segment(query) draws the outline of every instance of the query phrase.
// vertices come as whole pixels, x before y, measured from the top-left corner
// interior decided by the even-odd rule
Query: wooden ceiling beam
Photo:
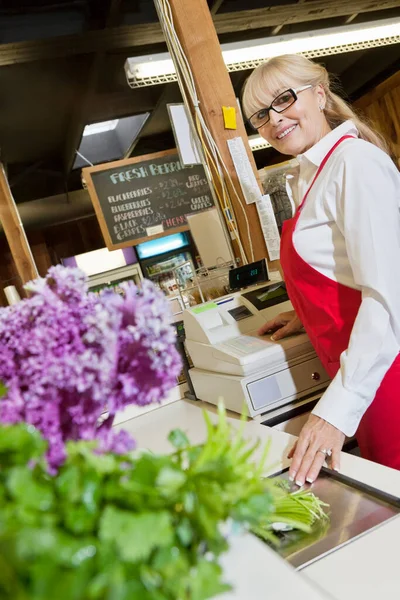
[[[213,16],[217,13],[224,1],[225,0],[213,0],[213,2],[210,7],[210,11]]]
[[[244,31],[297,23],[317,21],[330,18],[343,17],[356,13],[364,13],[400,7],[398,1],[392,0],[373,1],[369,0],[334,0],[315,0],[312,2],[308,2],[267,7],[260,9],[221,14],[214,17],[214,22],[218,35],[229,33],[233,31]]]
[[[354,13],[352,14],[346,18],[345,23],[345,24],[349,24],[353,22],[358,16],[359,13]]]
[[[78,34],[40,40],[4,44],[0,45],[0,66],[91,53],[128,49],[132,49],[133,53],[139,54],[142,49],[164,41],[163,35],[159,22],[129,26],[112,27],[105,30],[87,31],[83,34]],[[356,13],[364,13],[379,11],[384,18],[384,11],[399,7],[398,0],[334,0],[315,0],[311,2],[297,3],[229,13],[215,14],[214,21],[218,35],[242,31],[255,30],[303,22],[309,22],[325,19],[350,16]]]

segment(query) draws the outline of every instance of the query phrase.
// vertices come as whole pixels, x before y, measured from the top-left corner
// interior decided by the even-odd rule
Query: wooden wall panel
[[[353,104],[357,108],[362,115],[366,116],[374,127],[381,132],[389,143],[392,155],[400,168],[400,71],[378,86]]]

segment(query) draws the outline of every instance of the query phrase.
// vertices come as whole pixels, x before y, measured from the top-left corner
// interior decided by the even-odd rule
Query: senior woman
[[[271,339],[278,340],[304,327],[332,381],[312,412],[291,452],[290,477],[299,485],[315,480],[327,456],[331,457],[331,468],[340,469],[340,453],[346,436],[356,435],[363,457],[400,470],[400,175],[387,153],[383,139],[358,117],[346,103],[330,89],[329,75],[324,67],[299,55],[286,55],[271,59],[253,71],[246,84],[243,97],[244,109],[252,126],[277,150],[283,154],[297,157],[299,165],[297,172],[287,184],[294,207],[294,216],[284,223],[281,241],[281,262],[289,295],[295,311],[282,314],[266,324],[259,333],[275,332]]]

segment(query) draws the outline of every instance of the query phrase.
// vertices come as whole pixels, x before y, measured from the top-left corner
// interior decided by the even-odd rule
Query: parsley
[[[244,420],[238,431],[231,431],[224,412],[220,407],[218,424],[214,426],[206,412],[207,438],[204,444],[193,446],[182,431],[172,431],[169,438],[174,450],[168,455],[141,453],[131,455],[97,454],[94,442],[68,442],[67,459],[55,476],[49,475],[45,459],[46,443],[32,426],[20,425],[0,427],[0,598],[16,600],[154,600],[205,600],[228,590],[218,561],[220,555],[228,549],[229,534],[240,528],[251,529],[266,539],[273,539],[270,527],[276,511],[282,521],[288,509],[291,522],[296,520],[287,490],[262,477],[267,450],[256,464],[254,454],[259,444],[249,445],[243,435]],[[302,527],[308,531],[310,521]]]

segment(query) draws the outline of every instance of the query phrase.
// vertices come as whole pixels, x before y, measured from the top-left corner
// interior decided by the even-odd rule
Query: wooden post
[[[29,240],[30,246],[38,272],[41,277],[45,277],[48,270],[52,265],[52,263],[47,244],[42,232],[40,231],[36,231],[29,234]]]
[[[170,0],[176,32],[187,57],[192,70],[203,116],[212,134],[231,177],[234,187],[242,202],[243,210],[234,192],[230,189],[230,195],[240,236],[247,258],[251,263],[251,243],[253,247],[254,261],[268,257],[267,251],[255,204],[246,205],[226,140],[239,136],[243,138],[249,159],[257,180],[260,186],[256,165],[247,141],[247,135],[230,78],[223,59],[218,38],[206,0]],[[236,108],[237,129],[225,129],[222,110],[223,106]],[[250,226],[250,241],[246,220],[246,216]],[[279,260],[270,265],[277,269]]]
[[[17,208],[10,189],[4,169],[0,162],[0,221],[3,227],[11,252],[17,270],[23,284],[37,277],[38,273],[23,227]]]

